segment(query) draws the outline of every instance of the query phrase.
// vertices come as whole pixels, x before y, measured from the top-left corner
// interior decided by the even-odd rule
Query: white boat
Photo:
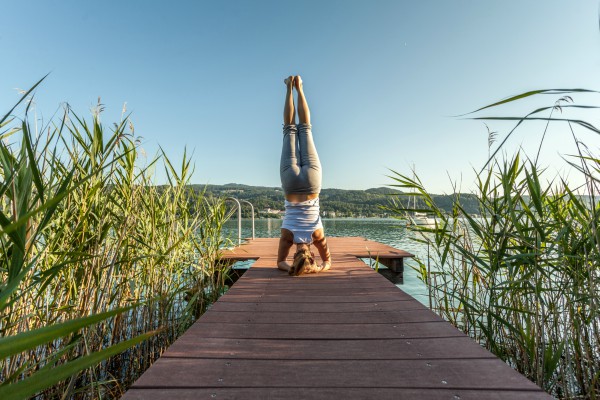
[[[435,218],[431,217],[424,213],[416,212],[412,214],[411,221],[414,225],[435,225],[436,221]]]
[[[421,226],[435,225],[436,223],[435,218],[429,216],[425,213],[421,212],[416,212],[415,210],[412,214],[408,223],[414,225],[423,225]],[[413,190],[413,197],[412,195],[413,205],[413,209],[417,209],[416,195]],[[416,181],[416,171],[413,163],[413,181]]]

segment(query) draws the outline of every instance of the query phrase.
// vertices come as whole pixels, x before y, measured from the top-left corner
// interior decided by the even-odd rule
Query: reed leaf
[[[476,113],[482,111],[486,109],[495,107],[512,102],[524,99],[525,98],[542,94],[549,95],[554,95],[576,93],[598,93],[597,91],[586,89],[543,89],[539,90],[536,90],[524,92],[493,103],[482,107],[470,112],[466,114],[458,115],[459,116],[467,115]]]
[[[14,384],[0,386],[0,397],[7,400],[18,400],[29,397],[54,384],[70,377],[82,370],[97,364],[103,360],[120,353],[137,344],[152,337],[159,332],[153,331],[145,333],[102,350],[79,358],[64,364],[51,368],[46,367],[35,373],[29,377]]]
[[[0,338],[0,359],[8,357],[42,344],[46,343],[57,338],[66,336],[79,330],[111,317],[115,316],[133,308],[133,306],[129,306],[89,316],[68,321],[62,323],[44,327],[34,330],[20,333],[16,335],[7,337]]]
[[[0,120],[0,124],[3,124],[7,119],[20,104],[36,89],[49,74],[47,74],[43,77],[37,82],[28,90],[23,94],[19,100]]]

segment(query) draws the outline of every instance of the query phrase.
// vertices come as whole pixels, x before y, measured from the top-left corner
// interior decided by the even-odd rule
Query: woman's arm
[[[291,266],[288,262],[286,262],[290,250],[293,244],[293,236],[292,232],[282,227],[278,250],[277,265],[278,269],[288,272]]]

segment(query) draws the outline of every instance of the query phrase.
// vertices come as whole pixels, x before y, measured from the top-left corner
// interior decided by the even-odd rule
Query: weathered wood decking
[[[275,268],[277,239],[257,239],[224,255],[232,259],[257,259],[252,268],[143,374],[123,399],[281,399],[285,398],[304,399],[544,399],[551,398],[532,383],[360,261],[356,257],[398,258],[409,254],[384,245],[359,238],[328,238],[334,262],[333,269],[322,274],[291,277]]]

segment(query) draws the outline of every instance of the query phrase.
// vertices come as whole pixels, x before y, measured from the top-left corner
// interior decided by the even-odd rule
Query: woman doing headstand
[[[297,275],[328,270],[331,266],[331,257],[328,248],[320,216],[319,199],[322,175],[320,161],[312,137],[309,108],[304,94],[302,81],[300,76],[289,76],[284,82],[287,88],[284,109],[283,143],[280,167],[280,171],[282,186],[285,196],[285,215],[282,226],[278,252],[277,267],[282,270],[288,271],[290,275]],[[315,244],[322,261],[320,267],[314,260],[314,256],[309,249],[311,244]],[[296,111],[294,106],[293,91],[294,86],[297,92],[298,102],[298,117],[299,123],[295,125],[295,117]],[[286,260],[293,244],[297,244],[293,263],[289,264]]]

